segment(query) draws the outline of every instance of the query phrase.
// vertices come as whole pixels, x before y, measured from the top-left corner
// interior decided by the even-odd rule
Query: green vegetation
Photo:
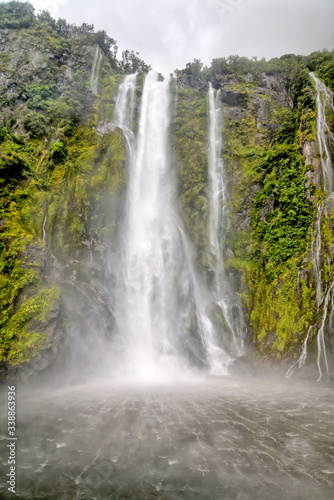
[[[226,242],[232,251],[225,264],[233,272],[240,272],[246,287],[242,295],[249,325],[253,333],[252,341],[259,351],[279,358],[296,352],[304,339],[311,324],[316,324],[316,306],[312,267],[310,260],[311,231],[315,215],[314,195],[318,186],[311,184],[308,196],[305,186],[306,174],[308,170],[302,153],[305,143],[314,141],[316,113],[315,90],[309,71],[316,71],[331,86],[329,69],[334,59],[334,52],[321,51],[306,57],[289,54],[269,61],[233,56],[213,60],[209,69],[196,59],[183,70],[175,70],[176,81],[190,86],[177,92],[177,116],[172,126],[178,169],[180,198],[188,230],[197,248],[198,262],[204,267],[209,266],[206,256],[207,243],[205,230],[207,214],[205,121],[195,120],[206,104],[204,91],[196,90],[204,81],[211,81],[216,89],[223,88],[228,105],[223,107],[224,115],[223,152],[230,196],[230,219]],[[330,277],[324,261],[322,273],[325,282]]]
[[[63,19],[54,20],[48,11],[43,11],[35,16],[35,8],[28,2],[19,2],[14,0],[7,3],[0,3],[0,28],[18,29],[30,29],[29,34],[43,39],[43,42],[48,41],[57,49],[56,56],[60,63],[65,64],[71,48],[79,43],[86,45],[98,45],[106,57],[112,69],[118,72],[127,73],[147,71],[149,67],[139,56],[138,52],[126,50],[122,52],[122,59],[118,61],[117,56],[118,47],[117,43],[112,37],[111,39],[103,29],[94,33],[94,26],[84,23],[79,27],[73,24],[69,24]]]
[[[11,316],[1,329],[0,350],[0,361],[3,357],[12,365],[29,361],[35,355],[42,350],[48,338],[46,333],[29,329],[32,319],[35,325],[46,323],[46,319],[47,315],[57,302],[60,295],[60,291],[55,284],[53,287],[48,289],[43,288],[37,293],[28,299],[24,297],[19,310]]]
[[[178,192],[181,208],[187,230],[196,246],[198,260],[202,265],[206,265],[207,230],[206,226],[207,210],[207,186],[207,120],[206,97],[203,93],[182,89],[176,89],[176,112],[171,124],[173,149],[177,168],[178,182]]]
[[[280,275],[284,269],[288,260],[298,254],[303,254],[307,248],[306,239],[310,225],[313,219],[314,209],[310,202],[306,201],[305,188],[305,167],[301,156],[293,145],[280,144],[272,148],[256,169],[263,174],[262,188],[256,193],[253,201],[252,222],[261,246],[261,257],[265,270],[266,275],[269,281]],[[265,216],[260,214],[269,203],[273,207]]]
[[[28,49],[38,58],[37,67],[31,65],[27,51],[21,50],[15,74],[6,68],[10,58],[8,51],[0,58],[8,78],[16,77],[16,87],[9,93],[5,87],[0,94],[0,359],[9,366],[27,362],[52,341],[48,333],[49,312],[57,310],[63,289],[62,281],[51,263],[56,257],[63,267],[72,259],[88,263],[91,258],[88,242],[110,239],[117,228],[122,203],[121,199],[126,179],[124,142],[118,130],[101,136],[97,135],[97,123],[110,120],[112,115],[112,100],[116,93],[119,80],[124,72],[149,68],[134,53],[127,51],[122,62],[116,59],[116,43],[103,32],[94,33],[93,27],[85,25],[79,28],[68,24],[63,20],[54,21],[48,13],[44,12],[36,16],[32,5],[10,2],[0,5],[0,24],[13,30],[6,44],[19,43],[21,39],[29,39]],[[104,54],[101,69],[100,97],[94,96],[90,89],[91,67],[97,43]],[[47,57],[40,53],[39,45],[53,57]],[[22,17],[29,16],[29,22],[22,21]],[[44,228],[45,242],[41,241]]]
[[[96,275],[103,276],[105,247],[114,245],[123,212],[127,174],[124,138],[119,130],[110,128],[118,85],[124,74],[145,71],[149,68],[136,52],[125,50],[118,60],[116,42],[103,31],[94,32],[93,26],[85,24],[79,27],[60,19],[54,20],[47,11],[36,15],[31,4],[12,1],[0,4],[0,27],[9,29],[3,36],[0,69],[10,84],[0,90],[0,347],[2,362],[13,365],[27,362],[40,351],[46,348],[52,340],[46,333],[50,314],[57,309],[73,275],[87,285]],[[222,92],[224,122],[223,155],[229,195],[226,262],[227,270],[243,281],[242,297],[252,341],[260,352],[271,357],[290,356],[296,354],[310,326],[317,324],[317,310],[310,250],[316,205],[327,198],[315,171],[319,155],[316,148],[312,164],[305,166],[304,145],[314,145],[316,112],[315,89],[308,71],[313,71],[333,90],[334,53],[324,50],[305,56],[289,54],[267,61],[235,56],[214,59],[208,68],[198,58],[176,72],[172,85],[171,156],[176,165],[178,203],[185,227],[196,249],[197,264],[210,280],[210,260],[208,256],[207,123],[207,81]],[[334,244],[333,211],[326,205],[321,218],[323,256],[320,263],[325,291],[334,272],[333,249]],[[102,55],[98,97],[91,90],[91,69],[97,45]],[[138,74],[134,123],[136,128],[144,75]],[[14,64],[10,56],[14,45],[18,56]],[[329,116],[329,122],[334,124],[334,116]]]
[[[245,186],[254,185],[255,189],[251,207],[251,227],[247,235],[231,236],[230,240],[234,247],[235,257],[232,263],[244,271],[248,281],[248,291],[243,297],[253,335],[253,342],[259,350],[279,358],[297,352],[299,344],[305,339],[309,326],[317,323],[315,293],[312,264],[310,255],[311,233],[315,215],[315,206],[306,193],[305,182],[307,169],[302,153],[305,142],[315,140],[315,122],[316,114],[313,83],[306,69],[302,68],[301,59],[295,56],[281,57],[282,67],[277,60],[268,62],[272,66],[269,73],[276,71],[284,83],[283,90],[291,96],[292,107],[277,106],[271,101],[271,111],[267,113],[264,132],[255,127],[250,102],[241,121],[226,120],[225,138],[228,142],[226,156],[232,176],[231,166],[238,169],[239,182],[235,185],[232,200],[236,212],[244,206]],[[329,275],[323,267],[324,288]],[[311,184],[310,193],[316,193],[316,186]],[[319,54],[312,54],[316,61],[321,59]]]
[[[23,122],[25,127],[28,132],[30,132],[31,137],[35,138],[36,137],[43,137],[47,135],[46,119],[42,114],[36,113],[28,113],[25,117]]]

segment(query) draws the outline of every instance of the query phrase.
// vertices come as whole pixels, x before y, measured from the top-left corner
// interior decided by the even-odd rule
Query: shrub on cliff
[[[51,148],[51,156],[55,163],[61,162],[63,160],[67,157],[68,151],[67,146],[61,141],[56,141]]]
[[[30,133],[31,137],[43,137],[48,134],[47,133],[46,119],[45,116],[39,113],[29,113],[25,116],[24,121],[24,125],[27,131]]]

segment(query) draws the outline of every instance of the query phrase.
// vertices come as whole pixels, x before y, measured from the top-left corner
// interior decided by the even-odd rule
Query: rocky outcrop
[[[19,100],[25,101],[27,97],[27,85],[33,85],[44,84],[48,79],[48,74],[52,74],[57,75],[57,91],[60,92],[70,88],[74,72],[83,70],[90,74],[95,47],[95,45],[79,47],[72,46],[71,50],[66,49],[65,45],[56,48],[50,40],[48,43],[44,37],[42,45],[38,37],[28,37],[20,30],[15,30],[3,29],[0,35],[0,65],[1,69],[0,86],[0,94],[6,95],[8,102]]]
[[[201,91],[202,90],[206,90],[207,86],[207,82],[202,78],[191,75],[183,75],[181,76],[176,78],[176,83],[177,87],[184,89],[195,90]]]
[[[222,89],[221,92],[221,100],[223,104],[228,106],[235,107],[241,107],[245,105],[247,101],[247,95],[244,93],[228,90]]]
[[[262,76],[263,82],[266,88],[274,92],[277,100],[281,106],[285,106],[292,109],[293,104],[291,96],[291,91],[289,90],[289,86],[286,80],[282,76],[270,74],[263,73]]]

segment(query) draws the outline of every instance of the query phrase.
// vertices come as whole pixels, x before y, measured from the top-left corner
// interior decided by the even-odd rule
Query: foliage
[[[29,298],[24,298],[20,308],[16,313],[11,316],[1,329],[0,350],[0,359],[5,358],[13,365],[28,361],[42,349],[47,339],[46,333],[33,331],[29,330],[29,326],[33,320],[39,324],[45,323],[47,315],[59,299],[60,291],[55,284],[49,289],[42,288],[38,293]]]
[[[270,150],[257,168],[265,172],[262,189],[256,193],[253,203],[254,208],[252,214],[253,224],[261,245],[261,255],[265,269],[265,273],[269,281],[273,280],[283,271],[287,261],[298,253],[303,253],[306,249],[306,238],[309,226],[313,218],[314,208],[305,198],[305,169],[302,157],[296,152],[295,147],[281,144]],[[273,209],[265,216],[261,216],[261,211],[268,203],[272,203]]]
[[[61,141],[57,141],[52,145],[51,150],[51,155],[52,159],[56,162],[59,162],[63,160],[67,157],[68,151],[67,146]]]
[[[33,6],[28,2],[11,1],[9,2],[0,4],[0,28],[27,28],[31,26],[35,21],[34,10]]]
[[[29,132],[32,137],[44,137],[47,133],[47,121],[44,115],[37,113],[29,112],[25,117],[23,122],[25,127]]]
[[[115,71],[127,73],[147,71],[151,68],[139,57],[139,53],[127,50],[123,51],[121,60],[117,60],[117,53],[118,49],[116,40],[108,36],[104,30],[94,31],[94,26],[84,23],[79,27],[74,24],[70,24],[64,19],[60,19],[54,20],[50,14],[46,10],[39,12],[36,16],[34,7],[28,2],[9,1],[11,2],[0,4],[0,28],[22,29],[22,28],[35,30],[36,36],[47,35],[52,43],[56,42],[58,46],[58,58],[60,62],[65,63],[68,55],[68,49],[67,44],[70,40],[73,46],[80,40],[80,45],[98,45],[109,62],[110,65]]]
[[[3,127],[0,131],[0,193],[4,182],[7,184],[15,180],[16,181],[26,174],[30,172],[30,154],[31,150],[29,145],[25,144],[23,136],[15,137],[7,127]]]
[[[231,202],[233,212],[230,231],[228,237],[234,255],[229,264],[243,270],[249,292],[244,292],[243,296],[250,326],[254,334],[253,341],[259,350],[276,357],[291,355],[305,338],[310,325],[316,321],[316,308],[314,284],[301,280],[298,288],[297,277],[303,270],[310,245],[310,234],[316,208],[306,196],[305,185],[306,168],[301,153],[304,143],[315,139],[315,104],[312,80],[298,56],[288,55],[270,62],[272,73],[291,97],[293,107],[277,106],[272,100],[265,102],[271,106],[266,110],[264,130],[259,129],[260,121],[253,106],[257,99],[249,83],[225,83],[225,88],[249,88],[250,96],[241,117],[236,121],[226,115],[224,132],[225,156],[229,176],[233,179]],[[234,219],[246,210],[251,216],[251,229],[240,233],[233,232]],[[253,185],[255,189],[250,199],[249,193]]]
[[[147,72],[151,69],[149,65],[146,64],[143,60],[139,58],[139,52],[130,51],[126,50],[122,52],[122,59],[120,65],[121,70],[125,73],[136,73]]]
[[[297,99],[301,91],[308,82],[308,71],[317,71],[319,75],[329,87],[333,90],[334,72],[334,51],[323,50],[314,52],[308,56],[304,56],[292,54],[286,54],[278,58],[274,58],[267,61],[263,58],[259,60],[255,57],[249,58],[236,55],[232,55],[227,57],[213,59],[209,67],[204,67],[202,62],[196,58],[192,63],[187,63],[183,70],[175,70],[175,76],[188,75],[204,78],[208,81],[211,81],[214,87],[219,87],[226,78],[235,78],[242,81],[244,75],[251,75],[254,82],[261,83],[264,73],[270,75],[279,75],[284,82],[286,90],[290,92],[294,105],[297,105]]]
[[[171,122],[173,149],[177,166],[178,194],[181,204],[185,225],[197,249],[197,256],[200,263],[205,264],[205,252],[207,241],[207,231],[205,222],[207,217],[206,184],[207,157],[206,140],[207,114],[205,97],[202,93],[183,89],[177,89],[177,101],[176,114]]]

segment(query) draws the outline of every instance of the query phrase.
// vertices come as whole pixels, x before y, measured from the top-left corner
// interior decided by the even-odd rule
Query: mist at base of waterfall
[[[264,378],[248,379],[206,376],[195,373],[193,378],[158,384],[151,379],[150,383],[110,382],[98,382],[70,387],[35,389],[19,386],[17,390],[17,493],[15,498],[34,500],[89,499],[136,500],[152,499],[226,500],[331,499],[334,485],[333,386],[326,384],[303,384],[299,382]],[[1,429],[5,429],[6,388],[1,387]],[[1,453],[1,473],[5,474],[8,467],[6,453]],[[0,481],[0,497],[10,498],[4,481]],[[7,442],[5,432],[0,437],[3,450]]]

